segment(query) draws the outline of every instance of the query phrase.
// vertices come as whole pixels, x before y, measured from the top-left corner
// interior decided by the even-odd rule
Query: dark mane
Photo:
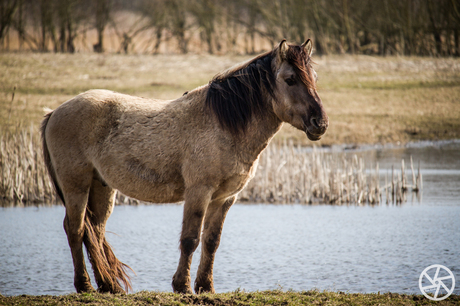
[[[268,107],[264,98],[264,91],[274,98],[275,77],[271,67],[274,51],[270,51],[259,56],[243,64],[215,76],[210,82],[205,104],[217,117],[222,127],[227,130],[236,135],[245,131],[247,126],[254,115],[264,114]]]
[[[275,100],[274,91],[276,84],[274,72],[272,70],[272,62],[273,58],[276,54],[276,49],[262,54],[246,63],[241,64],[217,75],[210,81],[205,103],[206,107],[212,111],[216,116],[222,127],[235,135],[245,132],[246,128],[253,116],[262,115],[267,111],[269,106],[264,99],[264,95],[269,95]],[[315,82],[310,69],[310,58],[300,46],[295,46],[291,45],[286,53],[286,60],[294,69],[300,80],[309,88],[315,88]]]

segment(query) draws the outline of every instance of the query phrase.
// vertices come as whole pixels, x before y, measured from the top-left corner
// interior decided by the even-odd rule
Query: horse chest
[[[215,193],[214,198],[227,197],[233,196],[241,191],[254,176],[258,165],[258,160],[257,160],[251,164],[246,164],[242,165],[236,169],[236,171],[232,174],[220,184],[218,191]]]

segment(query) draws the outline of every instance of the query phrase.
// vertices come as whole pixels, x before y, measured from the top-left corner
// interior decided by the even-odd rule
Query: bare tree
[[[213,44],[214,26],[216,15],[216,7],[213,0],[194,0],[190,6],[190,11],[194,16],[198,25],[200,32],[201,40],[207,44],[208,48],[208,53],[213,54]]]
[[[460,4],[459,2],[455,0],[451,0],[450,4],[450,8],[449,10],[451,13],[452,22],[452,26],[454,38],[454,50],[453,54],[456,56],[460,56]]]
[[[76,8],[78,4],[76,0],[57,0],[57,15],[59,31],[58,48],[57,46],[58,51],[63,52],[67,52],[71,53],[75,52],[75,47],[74,40],[76,37],[76,19],[74,15]]]
[[[18,0],[1,0],[0,3],[0,40],[3,44],[4,38],[8,32],[10,27],[12,24],[13,20],[13,16],[17,9],[18,5]]]
[[[0,42],[4,45],[9,32],[17,31],[20,44],[26,43],[30,49],[47,51],[52,45],[57,52],[73,52],[75,48],[75,38],[90,29],[96,29],[99,36],[93,50],[100,52],[104,50],[104,32],[110,24],[120,39],[120,51],[127,52],[135,43],[139,33],[150,30],[152,34],[147,46],[157,53],[161,44],[173,38],[177,43],[177,50],[182,53],[188,53],[190,40],[198,38],[208,53],[213,53],[225,46],[227,52],[244,50],[248,53],[259,52],[257,41],[268,42],[272,45],[281,38],[301,42],[306,36],[314,38],[317,53],[351,53],[417,55],[460,56],[460,0],[383,0],[379,1],[359,0],[133,0],[0,0]],[[113,19],[117,11],[133,11],[137,17],[134,23],[120,25]]]
[[[163,31],[168,28],[168,11],[167,0],[142,0],[137,4],[136,10],[142,17],[147,19],[147,22],[139,20],[132,26],[130,30],[126,32],[126,35],[130,41],[138,34],[146,30],[154,28],[155,34],[153,38],[155,42],[154,41],[153,53],[158,53],[160,45],[162,41]]]
[[[40,51],[48,51],[48,34],[53,40],[54,32],[53,17],[52,2],[47,0],[40,0],[40,14],[41,26],[41,30]]]
[[[188,0],[171,0],[166,2],[167,15],[169,20],[168,26],[173,35],[177,38],[178,45],[180,52],[184,54],[188,52],[188,45],[190,38],[190,34],[187,38],[187,32],[192,27],[187,23]]]
[[[95,44],[93,46],[94,51],[99,53],[104,51],[103,42],[103,36],[104,30],[107,25],[109,21],[110,15],[110,0],[94,0],[95,10],[95,26],[97,31],[98,37],[98,42]]]

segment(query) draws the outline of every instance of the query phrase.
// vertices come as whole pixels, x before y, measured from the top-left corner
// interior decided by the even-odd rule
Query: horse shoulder
[[[223,198],[227,198],[240,192],[253,177],[257,167],[258,162],[258,158],[250,161],[242,160],[238,145],[235,145],[235,139],[221,134],[220,128],[217,128],[208,132],[215,135],[202,136],[202,139],[195,139],[195,145],[190,147],[190,152],[184,159],[183,174],[186,186],[203,185],[207,185],[214,189],[213,199]]]

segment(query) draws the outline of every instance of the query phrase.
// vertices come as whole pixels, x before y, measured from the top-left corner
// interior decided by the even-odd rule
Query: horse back
[[[151,202],[174,202],[183,200],[183,194],[186,186],[210,184],[217,189],[230,180],[246,181],[245,175],[250,169],[240,168],[235,157],[233,140],[223,133],[219,125],[209,116],[204,107],[204,95],[199,92],[189,94],[177,100],[167,101],[145,99],[102,90],[92,90],[79,95],[63,104],[55,110],[48,123],[47,136],[54,144],[53,151],[56,156],[68,156],[67,161],[61,163],[67,165],[89,165],[99,178],[112,187],[132,197]],[[230,185],[240,186],[240,183]]]

